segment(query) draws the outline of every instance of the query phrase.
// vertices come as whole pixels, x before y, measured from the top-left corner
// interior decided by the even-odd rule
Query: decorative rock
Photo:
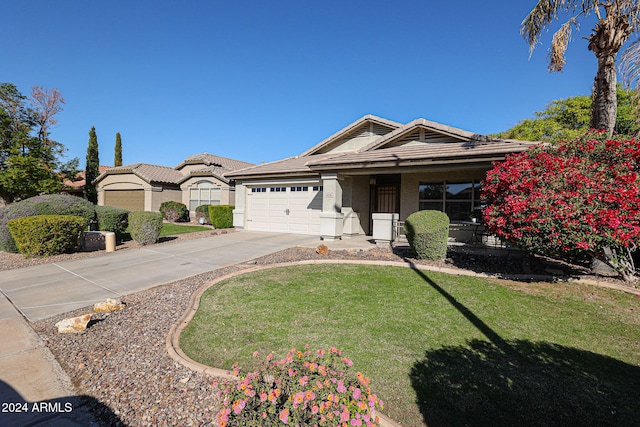
[[[316,253],[321,254],[319,255],[324,255],[328,254],[329,250],[329,249],[326,245],[322,244],[319,244],[316,249]]]
[[[81,316],[70,318],[65,319],[55,324],[58,329],[58,333],[78,333],[82,332],[86,329],[88,324],[92,317],[92,314],[86,314]]]
[[[94,304],[93,311],[96,313],[106,313],[120,310],[125,308],[125,304],[119,300],[110,298],[105,301]]]

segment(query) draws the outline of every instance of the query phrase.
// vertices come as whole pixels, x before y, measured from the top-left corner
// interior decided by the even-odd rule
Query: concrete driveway
[[[108,298],[115,298],[227,266],[246,261],[290,247],[301,246],[314,247],[321,243],[317,236],[251,232],[243,231],[208,238],[169,243],[76,260],[0,272],[0,289],[13,305],[30,321],[35,321],[90,305]],[[0,310],[0,320],[11,315],[10,311]]]

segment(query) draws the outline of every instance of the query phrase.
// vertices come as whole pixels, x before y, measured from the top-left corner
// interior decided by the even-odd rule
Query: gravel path
[[[220,269],[125,297],[126,309],[98,317],[86,332],[76,335],[57,334],[53,325],[60,319],[90,312],[90,308],[43,320],[32,324],[70,377],[79,395],[90,396],[95,399],[88,399],[98,419],[98,425],[161,426],[187,426],[211,424],[219,404],[215,380],[183,367],[168,356],[165,347],[165,341],[169,330],[184,313],[192,293],[204,284],[220,276],[249,267],[251,263]],[[586,272],[583,267],[554,262],[540,258],[523,257],[517,254],[508,257],[484,256],[476,253],[450,252],[447,260],[433,263],[440,266],[469,268],[486,272],[529,273],[549,273],[548,269],[561,269],[568,274],[582,274]],[[279,252],[256,260],[251,264],[269,264],[307,259],[402,260],[408,253],[387,248],[376,248],[366,251],[331,251],[326,255],[318,255],[314,249],[296,248]],[[0,264],[3,269],[62,260],[57,258],[26,260],[22,257],[0,252]],[[170,241],[207,237],[212,238],[210,232],[180,235]],[[86,256],[99,256],[98,253],[61,255],[62,259],[70,259]],[[131,245],[125,248],[119,246],[118,250],[135,248]]]

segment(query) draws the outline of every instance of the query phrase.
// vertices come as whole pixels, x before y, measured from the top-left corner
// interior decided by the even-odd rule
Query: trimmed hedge
[[[196,208],[195,213],[196,211],[195,218],[196,222],[199,222],[200,218],[204,218],[205,222],[203,223],[207,224],[211,224],[210,218],[209,215],[209,207],[213,205],[205,204],[197,207]]]
[[[85,228],[95,216],[95,208],[93,204],[84,199],[78,197],[65,194],[52,194],[32,197],[9,205],[0,211],[0,250],[8,252],[19,252],[8,228],[7,223],[11,219],[27,217],[37,215],[69,215],[82,217],[85,221]]]
[[[96,206],[95,208],[98,230],[115,232],[117,241],[121,241],[126,234],[126,230],[128,226],[128,219],[129,211],[124,209],[110,206]]]
[[[165,219],[172,222],[189,222],[189,213],[188,209],[186,205],[182,203],[173,201],[168,201],[162,203],[160,207],[160,211]]]
[[[231,205],[209,205],[209,216],[211,224],[217,229],[232,228],[233,226],[233,210],[235,207]]]
[[[449,228],[449,218],[444,212],[432,210],[423,210],[411,214],[405,221],[404,228],[405,234],[414,253],[418,259],[427,259],[432,260],[443,259],[446,257]]]
[[[163,214],[156,212],[137,211],[139,212],[131,212],[129,215],[129,230],[132,238],[138,243],[142,245],[152,244],[157,242],[163,225]]]
[[[64,215],[37,215],[28,217],[11,219],[7,224],[16,245],[20,253],[26,256],[50,256],[73,251],[77,246],[79,234],[86,226],[86,219],[78,216]]]

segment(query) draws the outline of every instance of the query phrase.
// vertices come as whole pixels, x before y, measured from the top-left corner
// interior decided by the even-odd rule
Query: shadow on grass
[[[554,426],[609,425],[640,426],[640,417],[637,407],[637,392],[640,388],[640,368],[609,357],[548,342],[531,342],[524,340],[505,340],[494,330],[422,271],[413,269],[425,282],[449,301],[452,306],[489,340],[473,340],[462,346],[450,346],[426,352],[424,359],[416,362],[410,373],[410,379],[416,395],[416,402],[427,426]]]
[[[410,378],[416,394],[416,401],[427,426],[547,426],[640,425],[640,417],[637,406],[637,392],[640,388],[640,368],[608,357],[577,349],[546,342],[531,342],[522,340],[508,341],[511,352],[505,352],[487,341],[473,340],[466,346],[452,346],[426,352],[424,359],[416,362],[411,371]]]

